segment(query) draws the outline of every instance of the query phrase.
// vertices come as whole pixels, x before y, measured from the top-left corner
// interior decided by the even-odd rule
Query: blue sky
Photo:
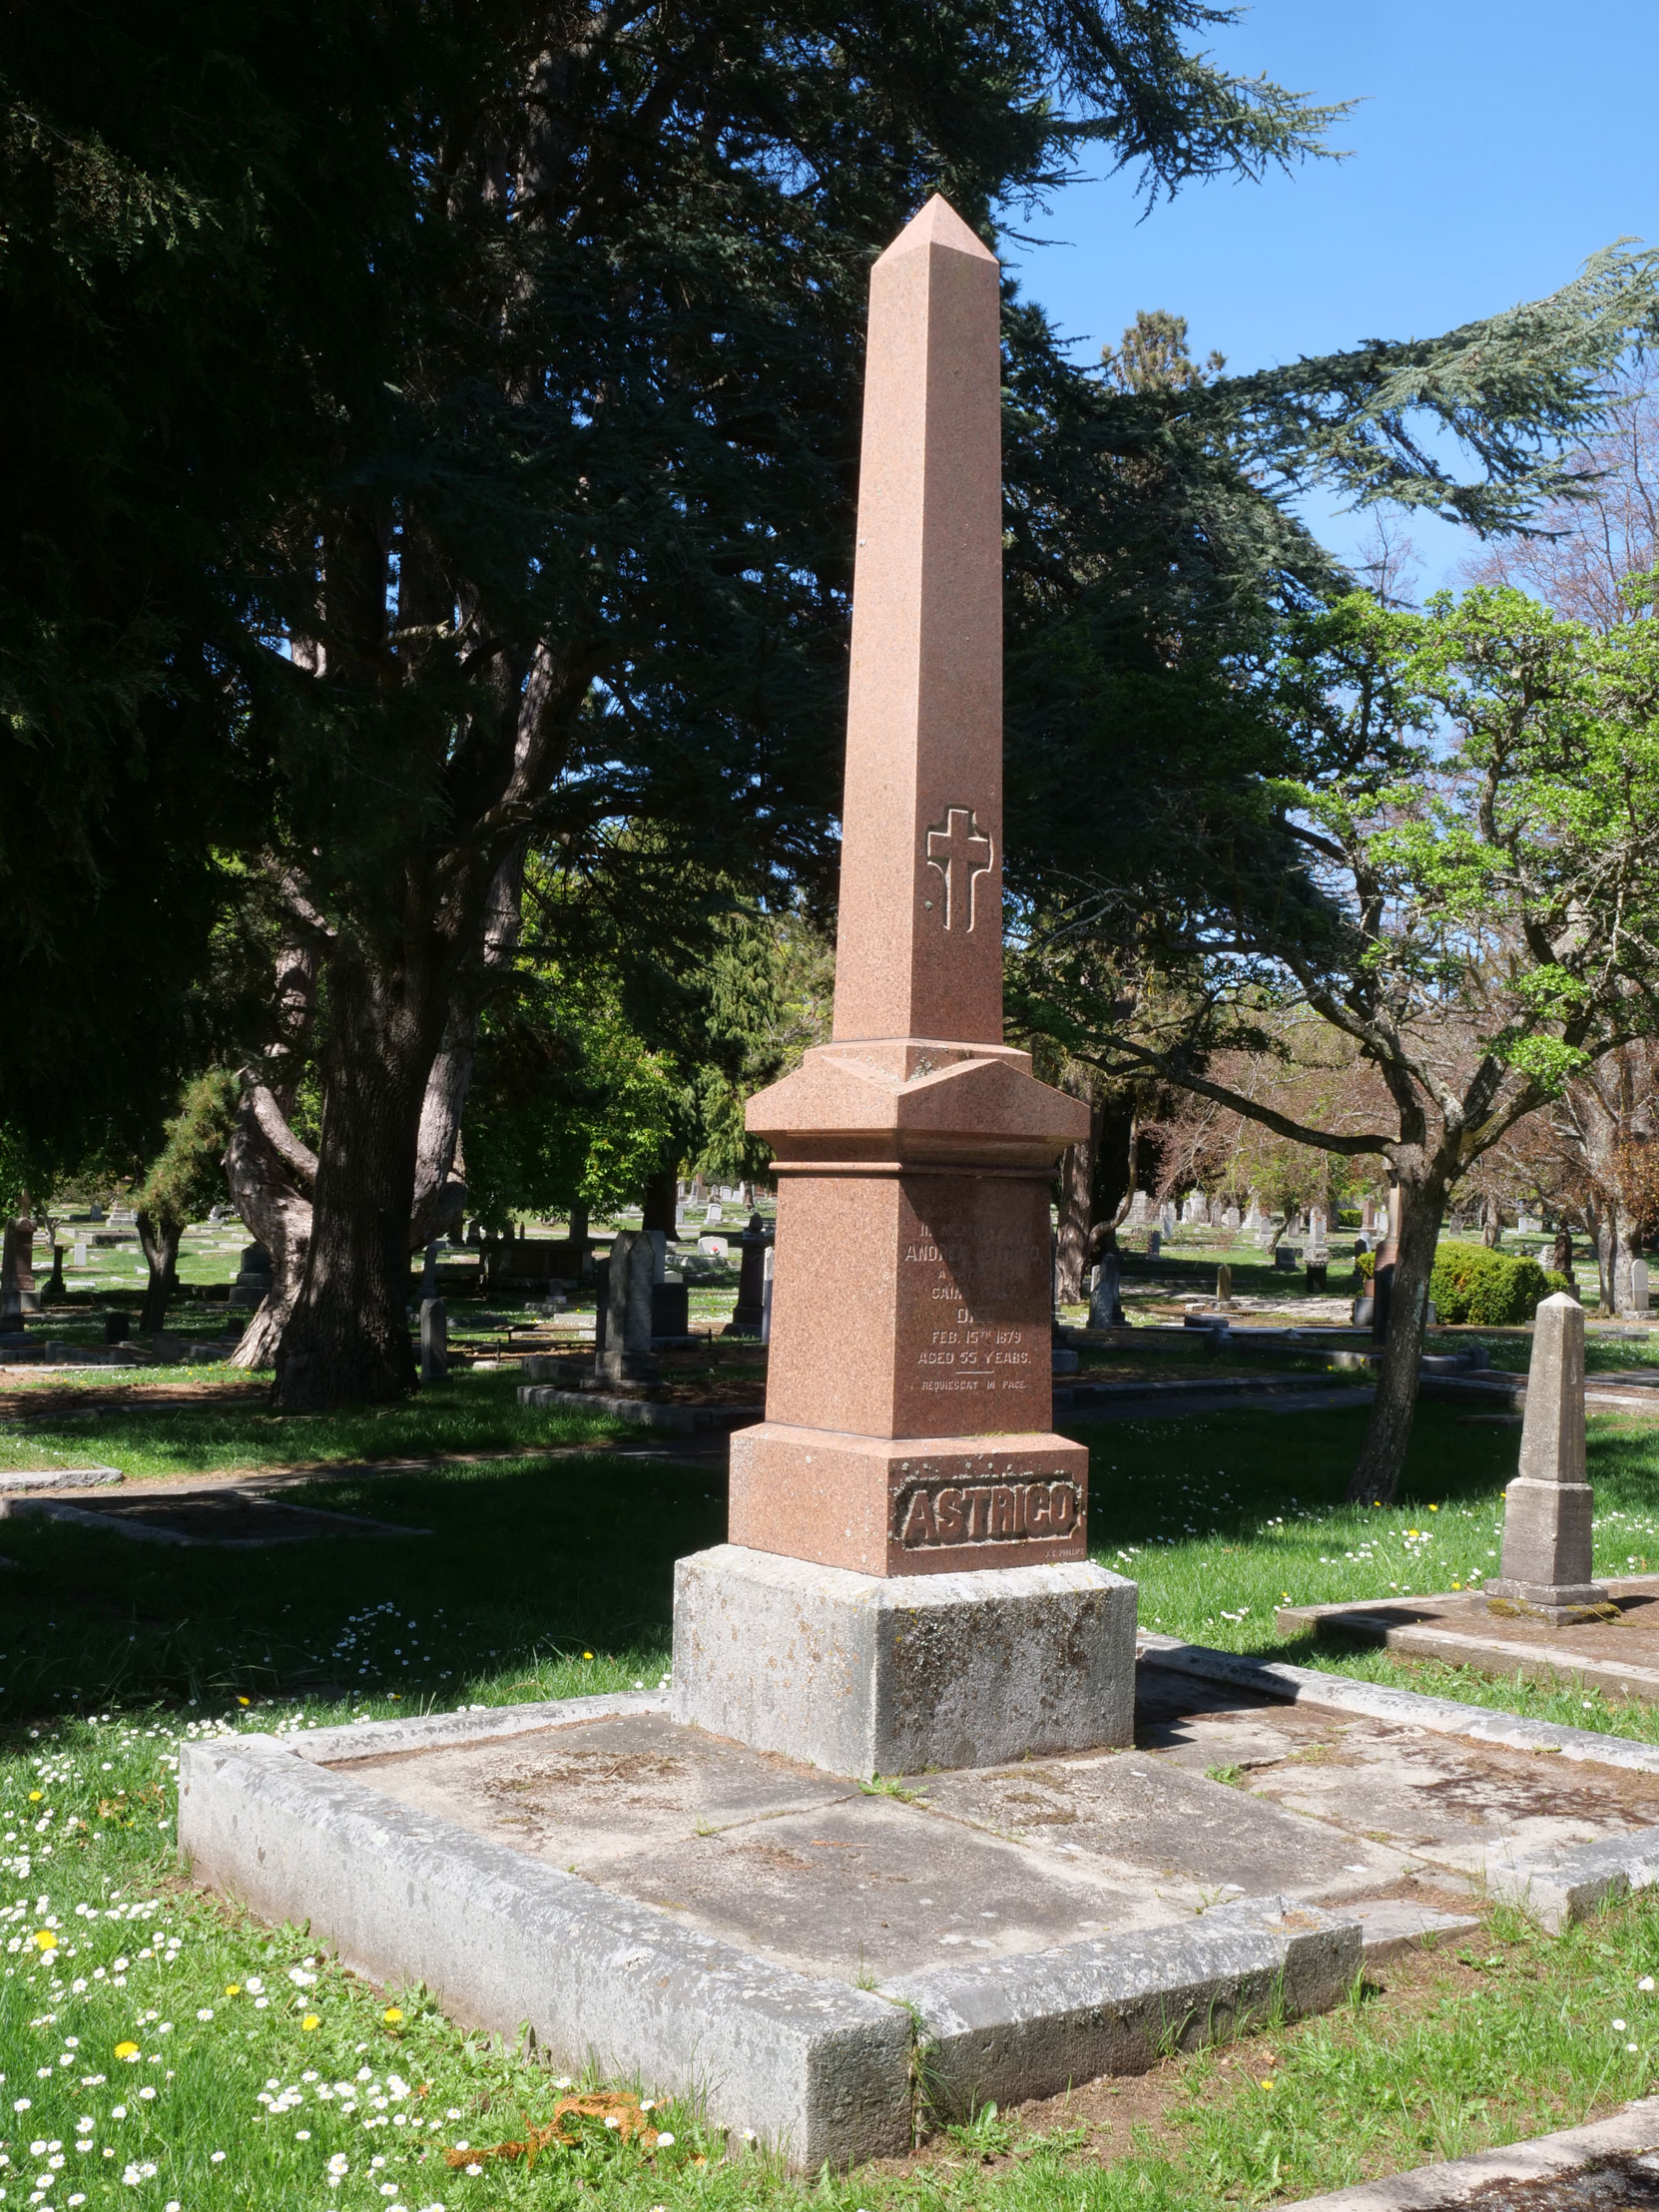
[[[1368,336],[1428,335],[1557,287],[1593,250],[1628,235],[1659,245],[1659,165],[1654,156],[1654,110],[1659,98],[1659,3],[1643,0],[1265,0],[1207,42],[1219,64],[1325,98],[1363,101],[1331,137],[1352,159],[1314,163],[1261,184],[1194,185],[1144,216],[1129,178],[1091,179],[1067,189],[1048,216],[1018,225],[1046,243],[1004,251],[1024,289],[1046,308],[1089,360],[1144,306],[1186,313],[1195,355],[1217,348],[1240,370],[1346,346]],[[1421,589],[1449,580],[1477,542],[1455,528],[1418,517],[1406,526],[1422,558]],[[1326,543],[1352,554],[1369,524],[1316,499],[1304,511]]]

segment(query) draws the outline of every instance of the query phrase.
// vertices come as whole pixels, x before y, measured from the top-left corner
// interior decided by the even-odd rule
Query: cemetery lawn
[[[1284,2199],[1580,2120],[1648,2090],[1659,2032],[1659,1901],[1652,1892],[1555,1940],[1500,1913],[1474,1942],[1382,1965],[1349,2007],[1295,2027],[1270,2021],[1234,2046],[931,2138],[914,2159],[840,2178],[798,2180],[714,2128],[722,2113],[668,2108],[657,2147],[595,2115],[537,2161],[448,2168],[446,2149],[493,2144],[551,2119],[558,2088],[539,2067],[450,2025],[420,1992],[377,1991],[344,1975],[301,1930],[269,1931],[182,1885],[170,1854],[179,1738],[657,1684],[668,1661],[672,1559],[724,1533],[720,1462],[564,1455],[399,1474],[323,1476],[284,1496],[415,1528],[238,1552],[166,1548],[29,1516],[1,1527],[0,1762],[0,2184],[13,2204],[192,2212],[426,2212],[511,2207],[825,2207],[827,2212],[1185,2212]],[[1275,1639],[1276,1603],[1446,1587],[1482,1570],[1519,1431],[1423,1405],[1401,1506],[1363,1512],[1340,1503],[1364,1410],[1070,1424],[1094,1446],[1097,1556],[1140,1580],[1146,1625],[1644,1736],[1640,1713],[1439,1669],[1332,1657]],[[1659,1429],[1600,1417],[1590,1423],[1600,1571],[1659,1564],[1654,1481]],[[487,1408],[507,1379],[471,1375],[449,1386]]]
[[[131,1480],[229,1474],[267,1468],[567,1446],[619,1434],[647,1441],[650,1435],[586,1410],[519,1406],[517,1370],[457,1374],[399,1404],[320,1414],[282,1414],[267,1404],[267,1380],[218,1368],[174,1368],[164,1371],[90,1370],[66,1386],[59,1377],[16,1382],[8,1370],[2,1389],[13,1405],[0,1425],[0,1465],[10,1469],[98,1463],[116,1466]],[[164,1402],[149,1404],[135,1389],[154,1392]],[[38,1414],[26,1408],[36,1392],[43,1402]],[[201,1394],[180,1402],[180,1385]]]
[[[1453,1591],[1497,1572],[1504,1484],[1515,1469],[1520,1421],[1473,1416],[1454,1404],[1419,1400],[1400,1500],[1390,1507],[1350,1507],[1342,1496],[1368,1416],[1364,1407],[1290,1413],[1229,1409],[1178,1419],[1063,1424],[1091,1445],[1090,1523],[1095,1558],[1138,1582],[1140,1626],[1197,1642],[1341,1672],[1552,1721],[1659,1742],[1659,1709],[1560,1687],[1399,1658],[1364,1645],[1347,1655],[1329,1643],[1277,1634],[1277,1607]],[[1595,1562],[1598,1575],[1659,1572],[1659,1422],[1594,1414],[1588,1421],[1588,1467],[1595,1494]]]

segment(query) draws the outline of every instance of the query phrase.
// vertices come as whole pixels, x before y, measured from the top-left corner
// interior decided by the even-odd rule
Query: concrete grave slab
[[[1477,1933],[1483,1925],[1477,1915],[1445,1912],[1410,1899],[1358,1902],[1344,1908],[1343,1918],[1352,1918],[1360,1925],[1365,1959],[1380,1962],[1408,1948]]]
[[[1036,1842],[1082,1866],[1092,1866],[1127,1883],[1152,1878],[1201,1891],[1285,1895],[1308,1903],[1333,1902],[1382,1887],[1413,1871],[1408,1857],[1176,1766],[1128,1752],[1114,1757],[1024,1763],[1012,1769],[924,1778],[930,1807],[1029,1845]]]
[[[1133,1869],[1119,1882],[1091,1879],[1095,1871],[1061,1864],[884,1797],[864,1794],[809,1815],[791,1815],[598,1866],[592,1879],[807,1974],[904,1974],[957,1954],[1030,1953],[1086,1935],[1104,1936],[1192,1917],[1196,1892],[1177,1883],[1163,1896]]]
[[[1354,1836],[1382,1839],[1436,1864],[1478,1874],[1494,1850],[1530,1852],[1570,1847],[1614,1831],[1647,1828],[1659,1823],[1659,1785],[1633,1779],[1620,1787],[1530,1756],[1489,1749],[1475,1755],[1452,1742],[1402,1727],[1348,1725],[1338,1731],[1334,1742],[1295,1754],[1281,1765],[1251,1772],[1249,1787],[1255,1793]]]
[[[1484,1708],[1294,1665],[1193,1644],[1154,1632],[1137,1632],[1140,1671],[1168,1672],[1233,1686],[1254,1697],[1284,1701],[1304,1709],[1401,1723],[1436,1734],[1465,1737],[1476,1743],[1502,1745],[1534,1753],[1557,1754],[1565,1761],[1659,1775],[1659,1747],[1600,1732],[1527,1719],[1498,1709]]]
[[[610,1720],[546,1725],[504,1739],[468,1740],[446,1747],[353,1760],[351,1771],[403,1805],[439,1816],[474,1834],[493,1837],[561,1866],[578,1861],[586,1873],[607,1859],[722,1832],[834,1802],[850,1794],[849,1783],[673,1723],[666,1712],[645,1711]]]
[[[1514,1607],[1506,1614],[1481,1595],[1452,1591],[1415,1598],[1279,1608],[1275,1619],[1281,1634],[1377,1642],[1409,1655],[1434,1658],[1497,1675],[1552,1681],[1565,1679],[1618,1696],[1659,1703],[1659,1575],[1610,1577],[1604,1585],[1617,1616],[1576,1620],[1558,1625]]]
[[[1079,2078],[1147,2070],[1170,2048],[1188,2049],[1238,2031],[1280,2005],[1289,2016],[1329,2009],[1353,1983],[1363,1955],[1356,1923],[1273,1898],[1241,1902],[1144,1936],[1081,1942],[1026,1957],[954,1965],[888,1982],[882,1990],[911,2008],[922,2032],[922,2062],[930,2107],[938,2116],[967,2115],[990,2099],[1003,2103],[1053,2094]]]
[[[172,1498],[156,1493],[126,1496],[93,1506],[72,1505],[52,1496],[26,1496],[0,1501],[8,1517],[27,1515],[61,1520],[133,1540],[171,1545],[246,1549],[351,1535],[425,1537],[427,1529],[314,1507],[285,1504],[255,1492],[221,1489]]]
[[[122,1471],[116,1467],[95,1463],[79,1466],[29,1470],[0,1470],[0,1517],[4,1517],[6,1493],[29,1494],[46,1491],[83,1489],[119,1485],[123,1480]]]
[[[1143,1667],[1145,1737],[1137,1748],[913,1777],[894,1794],[712,1736],[670,1716],[664,1696],[638,1694],[192,1744],[182,1751],[180,1840],[193,1871],[272,1920],[303,1919],[357,1970],[398,1987],[423,1979],[456,2018],[510,2033],[528,2019],[553,2057],[709,2098],[718,2118],[754,2129],[806,2166],[900,2153],[910,2142],[914,2082],[926,2082],[935,2114],[1050,2092],[1100,2070],[1145,2066],[1164,2044],[1228,2031],[1282,1996],[1293,2013],[1336,2002],[1364,1954],[1472,1932],[1480,1892],[1514,1898],[1552,1928],[1659,1877],[1658,1760],[1607,1737],[1568,1762],[1476,1734],[1504,1717],[1392,1690],[1383,1713],[1287,1701],[1289,1690]],[[1255,1756],[1238,1787],[1193,1771],[1207,1734]],[[1355,1834],[1341,1790],[1322,1797],[1321,1777],[1364,1791],[1382,1834]],[[1441,1832],[1463,1820],[1475,1836],[1481,1865],[1458,1873]],[[1578,1822],[1588,1840],[1535,1848],[1547,1821]],[[1343,1698],[1380,1687],[1323,1677]]]
[[[1489,1855],[1482,1870],[1491,1895],[1519,1906],[1552,1933],[1589,1916],[1604,1903],[1659,1882],[1659,1828],[1609,1838],[1591,1839],[1570,1847],[1545,1852],[1503,1851]]]

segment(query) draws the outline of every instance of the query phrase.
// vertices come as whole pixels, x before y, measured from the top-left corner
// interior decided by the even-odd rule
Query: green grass
[[[1256,1652],[1568,1723],[1659,1741],[1659,1715],[1637,1704],[1451,1668],[1405,1664],[1373,1650],[1348,1657],[1308,1638],[1282,1639],[1274,1626],[1277,1607],[1449,1591],[1496,1572],[1504,1486],[1515,1467],[1519,1425],[1468,1423],[1454,1404],[1419,1403],[1400,1501],[1390,1507],[1358,1508],[1342,1498],[1368,1416],[1362,1407],[1292,1413],[1223,1411],[1175,1420],[1067,1424],[1092,1444],[1090,1523],[1098,1559],[1138,1581],[1141,1626],[1242,1652]],[[1595,1559],[1599,1575],[1659,1571],[1659,1430],[1599,1416],[1588,1423],[1589,1473],[1596,1492]]]
[[[523,1407],[517,1401],[518,1372],[453,1375],[446,1383],[427,1385],[406,1403],[325,1414],[286,1414],[260,1402],[217,1402],[212,1398],[173,1411],[137,1405],[55,1418],[48,1413],[0,1432],[0,1447],[11,1467],[99,1461],[135,1478],[226,1472],[309,1462],[372,1460],[577,1443],[618,1432],[619,1424],[586,1410]],[[223,1379],[223,1370],[93,1371],[103,1382],[164,1385],[182,1379]],[[229,1380],[246,1384],[262,1379],[240,1376]],[[51,1387],[57,1379],[41,1378],[40,1387]],[[648,1432],[629,1430],[641,1442]]]
[[[4,2204],[253,2212],[534,2208],[758,2207],[760,2212],[1194,2212],[1287,2199],[1578,2120],[1653,2087],[1659,1996],[1636,1985],[1659,1970],[1659,1899],[1640,1898],[1554,1939],[1501,1913],[1463,1955],[1428,1958],[1331,2016],[1290,2028],[1270,2019],[1237,2046],[1172,2062],[1156,2134],[1132,2125],[1024,2127],[1017,2114],[982,2115],[909,2169],[795,2180],[686,2105],[667,2112],[673,2143],[649,2153],[588,2122],[578,2146],[470,2175],[442,2164],[444,2148],[498,2142],[550,2117],[555,2085],[526,2056],[452,2027],[421,1992],[375,1992],[343,1973],[301,1929],[272,1930],[179,1888],[170,1855],[180,1737],[656,1684],[668,1659],[672,1560],[724,1533],[724,1484],[709,1464],[572,1456],[377,1478],[317,1478],[300,1495],[429,1531],[233,1553],[163,1549],[34,1518],[6,1522],[0,1589],[0,2135]],[[1177,1633],[1651,1736],[1629,1713],[1523,1687],[1307,1651],[1274,1636],[1277,1603],[1431,1588],[1482,1570],[1518,1431],[1458,1424],[1455,1407],[1422,1406],[1402,1506],[1362,1512],[1340,1502],[1364,1413],[1245,1413],[1077,1426],[1093,1445],[1097,1555],[1141,1582],[1143,1619]],[[214,1409],[152,1418],[143,1448],[174,1465],[206,1463],[216,1448],[203,1420],[266,1457],[363,1456],[365,1435],[405,1452],[415,1429],[369,1415],[268,1431]],[[1659,1559],[1655,1443],[1628,1424],[1591,1424],[1601,1571]],[[400,1416],[428,1437],[494,1435],[513,1414],[510,1377],[469,1376]]]

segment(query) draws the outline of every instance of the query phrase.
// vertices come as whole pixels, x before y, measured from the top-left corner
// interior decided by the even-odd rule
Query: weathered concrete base
[[[1317,1670],[1189,1643],[1143,1630],[1136,1639],[1142,1663],[1303,1705],[1536,1753],[1557,1755],[1569,1762],[1659,1776],[1659,1747],[1597,1731],[1577,1729]]]
[[[1052,2095],[1083,2078],[1146,2071],[1167,2052],[1227,2038],[1280,2006],[1289,2017],[1329,2010],[1354,1982],[1362,1961],[1361,1930],[1353,1920],[1271,1897],[1218,1906],[1195,1921],[1127,1936],[1097,1938],[1038,1953],[948,1966],[892,1980],[882,1990],[909,2008],[922,2034],[921,2069],[928,2108],[938,2118],[968,2117],[988,2100],[1004,2103]]]
[[[705,2099],[712,2119],[755,2130],[806,2167],[903,2152],[915,2120],[1041,2095],[1285,2011],[1312,2012],[1339,1999],[1360,1964],[1405,1944],[1465,1936],[1492,1898],[1513,1901],[1554,1930],[1659,1877],[1659,1748],[1148,1638],[1133,1750],[1015,1757],[1003,1766],[919,1774],[878,1790],[675,1721],[664,1694],[597,1698],[189,1744],[182,1750],[180,1842],[195,1871],[270,1920],[303,1922],[356,1969],[396,1988],[423,1979],[455,2018],[511,2034],[527,2019],[553,2058]]]
[[[1046,2095],[1101,2071],[1141,2071],[1165,2050],[1240,2031],[1277,2004],[1292,2014],[1329,2008],[1352,1982],[1363,1952],[1357,1920],[1277,1895],[1200,1902],[1148,1899],[1150,1926],[1110,1879],[1094,1883],[966,1820],[867,1795],[670,1725],[650,1694],[189,1744],[181,1751],[180,1848],[192,1872],[273,1922],[302,1922],[356,1970],[393,1987],[423,1981],[454,2018],[511,2035],[527,2020],[554,2059],[704,2099],[716,2120],[754,2130],[806,2169],[907,2151],[915,2118],[965,2112],[984,2099]],[[668,1802],[678,1797],[692,1846],[724,1854],[753,1894],[781,1862],[805,1915],[781,1938],[818,1957],[815,1971],[792,1968],[774,1942],[732,1939],[744,1917],[728,1900],[698,1921],[684,1903],[642,1903],[626,1850],[644,1834],[659,1891],[689,1872]],[[824,1879],[853,1891],[918,1962],[896,1972],[823,1957],[844,1904],[823,1894]],[[501,1840],[531,1807],[562,1826],[557,1853],[589,1861],[581,1874]],[[1034,1922],[981,1940],[987,1897]],[[474,1827],[442,1817],[444,1796]]]
[[[1659,2147],[1659,2097],[1637,2100],[1609,2118],[1582,2126],[1299,2201],[1293,2212],[1447,2212],[1448,2207],[1481,2202],[1487,2189],[1501,2183],[1532,2184],[1568,2177],[1612,2159],[1648,2154]]]
[[[1659,1638],[1652,1627],[1659,1576],[1612,1577],[1607,1607],[1587,1610],[1574,1622],[1556,1622],[1505,1599],[1489,1603],[1483,1591],[1428,1593],[1409,1599],[1369,1600],[1277,1608],[1276,1623],[1281,1635],[1374,1641],[1407,1655],[1431,1658],[1508,1678],[1517,1675],[1554,1684],[1569,1681],[1604,1690],[1611,1697],[1659,1703]],[[1576,1626],[1580,1634],[1557,1638],[1555,1629]],[[1534,1621],[1549,1634],[1527,1633]]]
[[[194,1876],[242,1900],[265,1921],[307,1921],[356,1970],[399,1986],[424,1981],[457,2018],[512,2035],[526,2019],[556,2057],[710,2100],[714,2114],[762,2133],[804,2167],[900,2153],[910,2145],[910,2021],[898,2007],[841,1981],[806,1979],[496,1844],[414,1814],[349,1775],[315,1763],[351,1751],[330,1737],[373,1738],[363,1729],[308,1732],[302,1742],[255,1736],[183,1747],[179,1846]]]
[[[674,1711],[680,1721],[855,1779],[991,1766],[1023,1757],[1128,1744],[1133,1734],[1136,1585],[1089,1563],[912,1576],[872,1576],[725,1544],[678,1561],[674,1618]]]
[[[1520,1612],[1559,1625],[1617,1617],[1618,1609],[1605,1587],[1594,1583],[1567,1585],[1533,1583],[1497,1577],[1486,1580],[1481,1587],[1489,1611],[1500,1618],[1506,1613]]]
[[[1489,1892],[1502,1902],[1515,1904],[1552,1934],[1589,1917],[1603,1904],[1659,1882],[1659,1831],[1650,1829],[1628,1836],[1594,1841],[1558,1851],[1508,1854],[1485,1865]]]

